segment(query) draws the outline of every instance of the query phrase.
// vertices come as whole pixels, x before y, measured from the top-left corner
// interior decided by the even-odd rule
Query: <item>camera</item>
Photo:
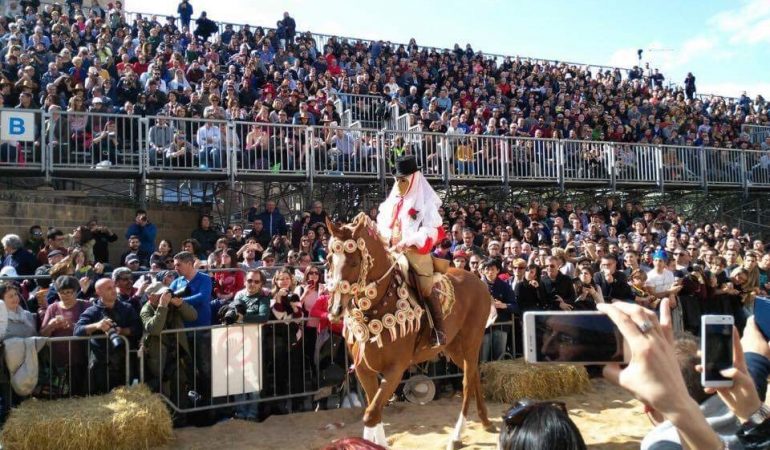
[[[220,323],[227,325],[231,325],[237,322],[239,313],[243,317],[246,313],[246,305],[242,300],[238,300],[232,302],[224,307],[220,311]]]
[[[181,298],[190,296],[192,293],[190,288],[188,284],[187,286],[178,289],[172,293],[172,297],[177,298]]]
[[[108,339],[113,349],[119,349],[123,346],[123,341],[117,331],[115,326],[112,326],[107,332]]]
[[[286,307],[290,308],[291,307],[291,303],[299,302],[300,300],[299,296],[295,293],[291,293],[284,297],[284,302]]]

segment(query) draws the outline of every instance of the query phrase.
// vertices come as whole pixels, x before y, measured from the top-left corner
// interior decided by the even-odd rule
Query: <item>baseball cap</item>
[[[125,259],[125,264],[130,264],[133,262],[140,262],[140,259],[139,259],[137,254],[135,253],[131,253],[127,255]]]
[[[170,292],[170,289],[161,282],[155,282],[145,289],[145,293],[148,295],[161,295],[166,292]]]

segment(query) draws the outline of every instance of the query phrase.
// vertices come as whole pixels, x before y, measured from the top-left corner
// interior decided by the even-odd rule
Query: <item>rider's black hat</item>
[[[410,175],[420,170],[419,169],[415,157],[412,155],[406,155],[398,158],[395,162],[395,176],[400,177],[405,177]]]

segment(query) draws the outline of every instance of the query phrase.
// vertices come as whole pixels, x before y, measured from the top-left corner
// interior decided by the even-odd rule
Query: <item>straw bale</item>
[[[480,366],[482,384],[486,399],[506,403],[510,403],[523,398],[544,400],[572,394],[582,393],[590,387],[589,377],[584,367],[571,365],[534,365],[525,363],[522,359],[487,362]]]
[[[154,394],[144,385],[118,388],[107,395],[49,401],[33,399],[26,400],[11,412],[2,431],[2,447],[9,450],[32,450],[59,449],[63,450],[140,449],[164,445],[172,439],[172,421],[164,402],[158,395]]]

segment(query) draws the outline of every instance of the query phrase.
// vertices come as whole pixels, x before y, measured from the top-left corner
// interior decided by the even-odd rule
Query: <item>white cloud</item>
[[[745,92],[751,97],[753,97],[758,94],[762,94],[766,99],[770,93],[770,82],[748,83],[735,83],[731,82],[713,83],[703,83],[696,81],[696,85],[698,92],[725,96],[738,97]]]
[[[742,6],[738,8],[721,12],[715,15],[708,21],[708,25],[719,31],[729,35],[728,41],[732,44],[751,44],[770,43],[770,1],[766,0],[750,0]]]

